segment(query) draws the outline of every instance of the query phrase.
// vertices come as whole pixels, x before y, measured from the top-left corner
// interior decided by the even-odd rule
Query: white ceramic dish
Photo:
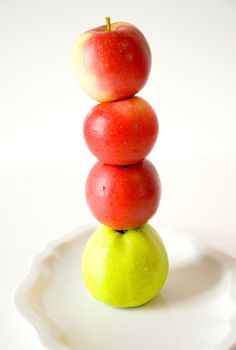
[[[165,285],[160,294],[150,302],[141,307],[132,309],[117,309],[104,305],[93,298],[86,290],[81,275],[81,255],[85,244],[94,227],[78,228],[78,230],[49,245],[43,253],[35,259],[29,274],[17,290],[15,300],[17,308],[36,329],[43,345],[50,350],[170,350],[217,350],[236,349],[236,261],[220,252],[205,247],[188,235],[168,230],[161,230],[160,234],[166,246],[170,262],[170,272]]]

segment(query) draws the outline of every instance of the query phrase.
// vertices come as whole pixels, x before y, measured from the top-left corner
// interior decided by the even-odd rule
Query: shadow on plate
[[[204,293],[208,292],[219,284],[223,277],[224,273],[222,266],[214,259],[208,256],[201,256],[198,260],[188,265],[186,265],[176,268],[170,269],[166,282],[160,294],[147,304],[144,307],[149,308],[157,307],[155,308],[161,308],[175,304],[188,301],[193,298],[198,297]]]

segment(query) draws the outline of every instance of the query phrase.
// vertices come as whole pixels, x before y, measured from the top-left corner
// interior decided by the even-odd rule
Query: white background
[[[0,244],[0,322],[1,326],[0,345],[4,350],[19,349],[29,350],[42,348],[33,329],[14,309],[13,300],[15,289],[27,272],[32,259],[50,241],[80,225],[93,220],[84,199],[84,185],[87,174],[95,159],[87,150],[82,134],[84,116],[95,103],[82,92],[74,78],[71,66],[71,53],[74,42],[78,35],[88,29],[103,24],[105,16],[110,15],[113,21],[125,21],[133,23],[141,29],[149,41],[153,56],[152,70],[147,86],[138,94],[148,100],[156,110],[160,120],[160,130],[158,142],[149,157],[158,169],[162,180],[163,192],[160,208],[152,221],[156,227],[176,228],[191,232],[201,239],[236,258],[236,55],[236,2],[232,0],[185,0],[121,1],[41,0],[0,0]]]

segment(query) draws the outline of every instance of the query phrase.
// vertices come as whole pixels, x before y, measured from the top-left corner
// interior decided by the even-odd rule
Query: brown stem
[[[106,21],[106,25],[107,31],[111,31],[111,27],[110,18],[108,15],[106,18],[105,16]]]

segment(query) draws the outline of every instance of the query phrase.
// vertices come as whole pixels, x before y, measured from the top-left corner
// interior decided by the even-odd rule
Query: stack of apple
[[[144,304],[155,296],[164,284],[168,271],[168,260],[165,248],[157,232],[147,223],[157,210],[160,200],[161,186],[159,176],[155,168],[151,162],[145,159],[151,150],[156,140],[158,133],[158,120],[155,112],[148,102],[140,97],[134,96],[145,84],[149,75],[151,64],[151,52],[147,41],[138,28],[128,23],[111,23],[108,16],[106,25],[85,32],[78,40],[74,49],[74,64],[76,75],[83,90],[92,98],[100,103],[91,109],[84,122],[84,137],[89,148],[98,160],[89,173],[86,184],[86,197],[89,206],[96,219],[103,224],[91,236],[84,250],[82,269],[84,280],[89,291],[99,300],[116,307],[132,307]]]

